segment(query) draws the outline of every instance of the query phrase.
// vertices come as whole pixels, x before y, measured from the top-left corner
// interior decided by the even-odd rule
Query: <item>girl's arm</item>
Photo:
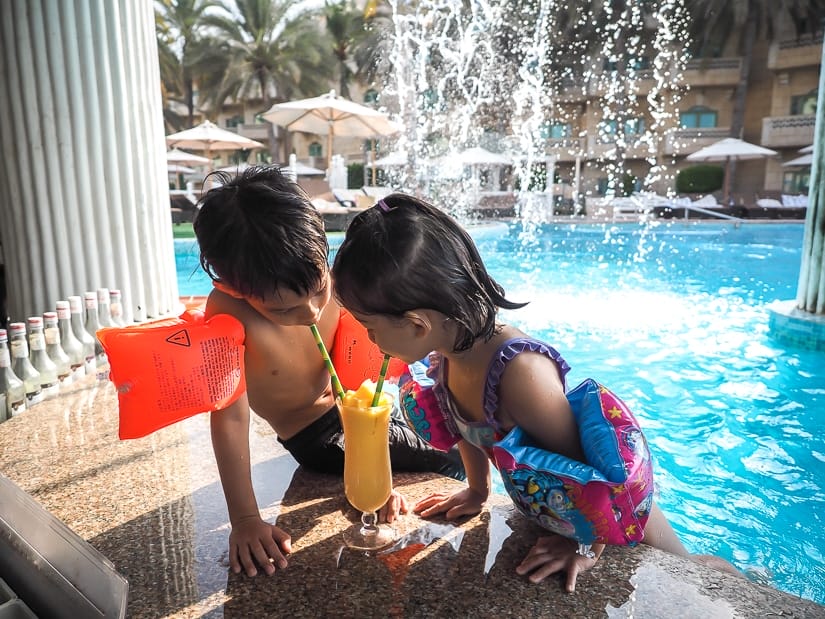
[[[564,390],[564,386],[555,362],[538,353],[522,353],[511,362],[503,375],[499,388],[499,404],[498,421],[507,432],[514,426],[519,426],[543,448],[581,462],[585,461],[576,422]]]
[[[428,517],[444,513],[446,518],[451,520],[464,516],[471,516],[479,513],[489,495],[491,486],[489,462],[485,453],[468,442],[460,440],[458,446],[467,476],[468,487],[454,494],[440,493],[435,493],[421,500],[413,507],[413,511],[423,517]]]

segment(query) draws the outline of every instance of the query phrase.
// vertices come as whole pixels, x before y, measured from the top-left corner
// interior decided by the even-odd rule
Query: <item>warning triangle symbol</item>
[[[176,332],[167,338],[166,337],[166,341],[173,344],[185,347],[190,347],[190,341],[188,331],[184,329],[181,330]]]

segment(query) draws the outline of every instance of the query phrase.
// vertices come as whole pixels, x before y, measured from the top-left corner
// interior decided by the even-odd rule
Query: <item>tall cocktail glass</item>
[[[344,531],[344,539],[348,547],[361,550],[376,550],[394,542],[395,533],[391,526],[384,524],[378,525],[377,511],[388,501],[392,491],[392,478],[388,439],[389,420],[392,407],[392,398],[387,394],[381,394],[381,404],[372,407],[369,399],[359,399],[351,392],[338,402],[344,434],[345,447],[344,484],[345,495],[352,506],[361,511],[361,522]]]

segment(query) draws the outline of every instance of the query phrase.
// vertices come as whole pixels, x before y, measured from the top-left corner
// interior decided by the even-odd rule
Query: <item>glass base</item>
[[[343,537],[347,547],[357,550],[371,551],[383,548],[393,543],[396,539],[396,533],[394,529],[386,524],[377,524],[377,519],[374,513],[364,513],[361,518],[361,522],[350,527],[343,532]]]

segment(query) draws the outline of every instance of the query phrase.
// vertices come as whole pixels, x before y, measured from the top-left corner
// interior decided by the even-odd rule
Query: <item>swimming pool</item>
[[[524,309],[504,312],[501,318],[556,346],[572,366],[569,381],[572,386],[590,375],[615,390],[636,413],[650,443],[656,465],[658,502],[691,552],[715,553],[729,560],[755,580],[825,604],[825,551],[821,539],[825,506],[825,356],[822,352],[788,349],[774,341],[768,333],[768,304],[795,298],[803,233],[802,224],[698,224],[641,225],[636,224],[523,226],[498,224],[472,232],[492,274],[505,288],[509,299],[530,302]],[[212,285],[202,273],[190,276],[198,263],[193,242],[177,241],[180,295],[207,294]],[[340,235],[331,235],[331,246],[340,244]]]

